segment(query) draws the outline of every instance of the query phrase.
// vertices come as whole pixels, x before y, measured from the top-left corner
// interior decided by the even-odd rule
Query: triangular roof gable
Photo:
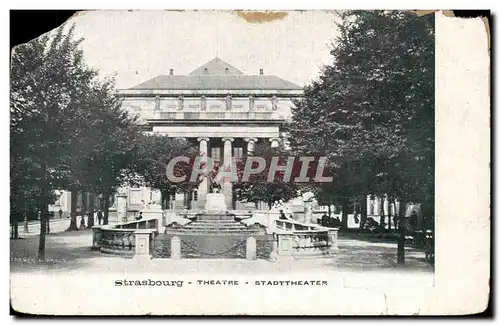
[[[235,76],[239,75],[243,75],[243,72],[242,72],[226,62],[216,56],[214,59],[194,70],[187,75],[194,76],[208,75],[217,76],[231,75]]]

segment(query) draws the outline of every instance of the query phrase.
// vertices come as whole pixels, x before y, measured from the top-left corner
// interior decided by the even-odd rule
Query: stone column
[[[206,201],[206,197],[208,192],[208,181],[205,177],[199,185],[198,190],[198,208],[200,209],[204,209]],[[208,157],[208,146],[209,138],[198,138],[200,151],[200,156],[202,157],[202,161],[206,160],[204,158]]]
[[[380,216],[380,201],[378,197],[376,196],[375,196],[373,201],[374,207],[374,211],[373,215],[378,216]]]
[[[395,199],[394,208],[394,215],[399,217],[400,213],[400,201],[399,199]]]
[[[254,151],[255,147],[255,143],[256,143],[258,139],[254,138],[245,138],[244,141],[247,142],[247,154],[251,156]]]
[[[280,139],[278,138],[270,138],[269,140],[271,143],[271,148],[275,148],[279,147]]]
[[[127,195],[124,193],[118,193],[116,197],[117,221],[120,222],[127,222]]]
[[[224,158],[223,169],[229,171],[231,167],[232,147],[232,143],[234,140],[234,138],[221,138],[224,143]],[[229,210],[232,210],[233,206],[232,201],[233,201],[232,194],[232,183],[227,179],[221,179],[223,191],[225,197],[226,205]]]
[[[383,199],[382,197],[383,203],[383,209],[386,221],[385,220],[386,224],[389,224],[390,213],[389,208],[389,203],[388,196],[386,195],[384,195]]]

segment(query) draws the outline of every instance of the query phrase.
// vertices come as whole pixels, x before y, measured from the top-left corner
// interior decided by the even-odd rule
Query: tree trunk
[[[45,259],[46,233],[47,226],[46,224],[48,217],[48,204],[44,204],[47,202],[43,202],[41,205],[40,209],[42,212],[40,218],[40,233],[39,240],[38,259],[42,261],[46,260]],[[45,201],[45,199],[42,200]]]
[[[82,195],[82,203],[81,214],[83,222],[80,223],[85,227],[85,217],[87,216],[88,208],[88,194],[87,192],[83,192]]]
[[[14,224],[14,239],[18,239],[19,237],[19,227],[18,222],[17,220]]]
[[[342,213],[341,220],[342,226],[344,229],[348,229],[348,202],[347,200],[343,200],[341,205],[342,209]]]
[[[78,188],[76,184],[72,184],[71,187],[71,204],[70,202],[71,208],[70,215],[71,219],[70,224],[68,230],[72,231],[74,230],[78,230],[77,221],[77,208],[78,192]]]
[[[52,215],[48,214],[47,217],[46,223],[47,229],[47,234],[50,234],[50,216]]]
[[[366,220],[368,217],[368,205],[366,201],[366,195],[361,197],[361,217],[359,223],[359,229],[363,229],[364,225],[365,227]]]
[[[103,225],[108,225],[109,219],[109,206],[110,192],[107,192],[103,194],[104,205],[103,218]]]
[[[328,216],[331,220],[331,206],[329,203],[328,208]]]
[[[94,206],[95,200],[94,193],[89,193],[89,204],[88,215],[88,219],[87,224],[88,222],[88,228],[92,228],[94,225]]]
[[[380,213],[381,211],[380,218],[380,225],[385,224],[385,217],[384,204],[384,200],[379,200],[381,201],[380,208]]]
[[[397,246],[397,264],[404,265],[405,263],[405,252],[404,248],[405,246],[406,226],[404,220],[404,218],[405,212],[401,213],[401,210],[398,214],[398,224],[399,236]],[[400,207],[402,207],[404,202],[400,202]]]
[[[391,214],[391,200],[388,198],[387,197],[388,203],[388,211],[386,212],[388,217],[388,230],[391,230],[392,229]]]

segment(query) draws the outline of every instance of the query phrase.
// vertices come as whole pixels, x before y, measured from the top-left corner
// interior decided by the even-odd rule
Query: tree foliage
[[[245,155],[241,161],[237,165],[238,182],[234,182],[233,190],[237,199],[243,202],[266,202],[270,209],[274,203],[281,201],[286,202],[298,196],[298,185],[292,181],[296,178],[301,169],[294,166],[290,178],[286,180],[284,171],[276,171],[275,175],[271,175],[271,180],[268,179],[271,165],[273,157],[276,157],[278,166],[285,166],[288,157],[291,153],[280,147],[276,148],[272,148],[265,144],[256,144],[254,151],[251,155]],[[261,157],[265,162],[265,168],[260,172],[249,176],[247,180],[243,179],[247,159],[253,157]],[[258,168],[257,163],[253,161],[252,169]]]
[[[114,93],[113,79],[99,80],[97,71],[86,65],[80,45],[83,39],[74,39],[74,26],[68,28],[64,25],[52,33],[18,46],[13,50],[11,60],[10,128],[11,134],[11,210],[16,220],[25,210],[30,197],[38,211],[42,211],[39,257],[44,259],[45,235],[45,224],[48,218],[48,205],[55,202],[54,189],[87,189],[97,193],[114,188],[125,176],[133,157],[138,129],[134,119],[129,117],[125,111],[121,109],[119,100]],[[76,229],[76,215],[72,215],[72,226]]]
[[[197,188],[200,182],[198,178],[196,181],[191,182],[191,174],[195,160],[198,155],[199,149],[188,141],[184,139],[170,138],[160,135],[152,135],[144,134],[141,139],[141,144],[136,162],[136,173],[140,175],[144,185],[154,189],[159,189],[163,196],[173,195],[176,193],[188,193],[192,190]],[[173,175],[177,177],[185,177],[184,181],[175,182],[167,176],[167,167],[174,157],[185,157],[189,158],[189,163],[179,162],[172,166]]]
[[[324,67],[320,77],[305,88],[305,98],[296,101],[290,128],[292,149],[302,153],[312,152],[327,156],[336,176],[333,188],[319,188],[322,197],[328,197],[328,191],[332,196],[347,197],[370,193],[399,198],[405,202],[419,202],[430,207],[427,211],[433,211],[434,188],[434,19],[432,15],[418,16],[414,13],[402,11],[345,11],[338,14],[338,25],[339,35],[331,46],[332,64]]]

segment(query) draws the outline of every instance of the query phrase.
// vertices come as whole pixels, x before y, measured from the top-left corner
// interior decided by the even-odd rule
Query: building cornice
[[[249,90],[245,89],[237,90],[202,90],[184,89],[186,90],[178,89],[174,90],[164,89],[157,90],[157,89],[152,90],[144,89],[119,89],[115,93],[121,97],[156,97],[154,96],[173,97],[181,96],[190,97],[199,97],[203,96],[222,97],[229,95],[236,97],[261,96],[293,97],[301,97],[305,94],[302,89],[293,90],[273,89],[263,89]]]
[[[284,120],[235,120],[203,120],[199,119],[193,120],[185,120],[187,119],[179,120],[151,119],[147,119],[148,125],[153,126],[163,126],[176,125],[176,126],[185,124],[190,126],[197,125],[201,126],[214,125],[224,126],[229,125],[240,125],[242,124],[246,126],[276,125],[282,125],[287,122]]]

